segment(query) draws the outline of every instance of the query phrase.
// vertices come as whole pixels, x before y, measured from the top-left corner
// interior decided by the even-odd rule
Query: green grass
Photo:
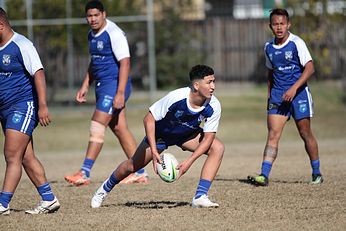
[[[266,86],[238,86],[233,89],[231,84],[231,89],[221,87],[215,92],[222,105],[222,116],[219,128],[218,135],[225,143],[252,142],[265,142],[267,130],[266,125]],[[67,152],[75,150],[85,150],[88,141],[90,120],[94,107],[92,106],[75,106],[71,107],[50,107],[53,120],[52,124],[48,127],[40,127],[34,132],[35,146],[38,150],[43,152],[50,151],[56,151]],[[342,90],[341,85],[337,82],[332,82],[324,83],[314,82],[310,84],[313,95],[315,106],[315,116],[312,121],[312,127],[317,139],[341,139],[346,138],[346,106],[341,103]],[[135,93],[128,103],[127,115],[129,127],[134,134],[138,143],[144,134],[143,118],[150,103],[143,93]],[[291,140],[299,139],[294,122],[290,120],[285,128],[282,139]],[[105,147],[110,148],[119,148],[118,142],[108,129],[105,140]],[[162,95],[166,92],[161,92],[156,95]]]

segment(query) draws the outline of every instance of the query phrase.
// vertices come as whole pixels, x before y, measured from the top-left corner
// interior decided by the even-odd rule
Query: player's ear
[[[287,28],[289,31],[291,24],[289,21],[288,24]]]

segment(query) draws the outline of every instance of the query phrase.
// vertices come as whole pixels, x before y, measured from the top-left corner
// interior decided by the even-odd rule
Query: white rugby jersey
[[[218,127],[221,114],[221,105],[217,98],[213,96],[205,102],[203,106],[197,109],[192,108],[189,103],[189,96],[191,89],[188,87],[184,87],[170,92],[164,97],[152,105],[149,109],[153,116],[156,122],[156,138],[162,138],[169,142],[173,140],[186,138],[190,136],[195,132],[201,129],[200,126],[204,121],[203,132],[217,132]]]
[[[91,29],[88,34],[89,51],[91,58],[91,69],[94,76],[96,80],[107,80],[111,79],[113,80],[118,78],[119,70],[119,61],[124,58],[130,57],[129,46],[124,32],[114,23],[106,18],[106,26],[100,31],[96,35]]]
[[[0,47],[0,57],[1,61],[0,64],[0,109],[3,109],[12,103],[36,98],[36,92],[34,89],[34,80],[32,77],[37,71],[43,68],[40,58],[32,42],[22,35],[15,32],[12,37],[4,46]]]
[[[267,68],[273,70],[273,88],[281,90],[288,90],[300,77],[307,62],[311,61],[312,59],[308,49],[304,41],[299,37],[291,33],[290,33],[288,38],[283,44],[279,45],[275,45],[275,38],[265,44],[265,49],[266,64]]]

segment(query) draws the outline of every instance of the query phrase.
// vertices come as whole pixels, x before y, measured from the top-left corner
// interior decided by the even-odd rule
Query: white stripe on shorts
[[[311,92],[310,92],[308,87],[306,87],[305,90],[307,94],[309,107],[310,111],[310,117],[313,117],[314,112],[313,109],[313,101],[312,97]]]
[[[31,102],[27,102],[27,106],[28,104],[26,115],[20,131],[24,133],[26,133],[27,130],[29,125],[30,124],[34,109],[33,105],[33,101],[29,101]]]

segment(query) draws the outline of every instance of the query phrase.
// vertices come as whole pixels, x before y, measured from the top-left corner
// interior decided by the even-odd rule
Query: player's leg
[[[275,114],[268,114],[267,119],[267,128],[268,130],[267,139],[263,154],[263,160],[261,168],[261,174],[258,176],[249,176],[248,179],[253,183],[259,186],[267,186],[270,173],[274,162],[276,158],[278,153],[278,149],[279,141],[283,131],[283,129],[288,118],[288,116],[286,116]]]
[[[23,155],[30,138],[27,134],[11,129],[6,129],[5,132],[4,155],[6,164],[6,167],[4,179],[2,191],[0,194],[0,214],[9,214],[9,204],[11,200],[22,175],[22,165]]]
[[[106,181],[104,181],[100,187],[96,191],[91,201],[91,207],[96,208],[100,207],[105,198],[108,194],[120,181],[124,179],[129,175],[144,167],[152,160],[152,156],[149,145],[143,140],[138,147],[133,156],[129,159],[122,162],[115,170]]]
[[[319,184],[323,182],[323,178],[321,173],[320,170],[320,163],[318,151],[318,145],[317,141],[312,132],[310,118],[305,118],[300,120],[296,120],[296,125],[300,135],[304,142],[305,149],[309,157],[312,170],[312,179],[311,183],[314,184]]]
[[[52,192],[51,187],[46,178],[44,168],[40,162],[37,158],[34,153],[33,146],[33,142],[32,137],[26,148],[24,155],[22,164],[28,176],[32,182],[35,186],[42,199],[38,206],[31,210],[27,210],[26,213],[33,214],[51,213],[57,211],[60,207],[59,202],[56,197]]]
[[[115,111],[113,115],[112,119],[109,124],[109,126],[112,131],[118,139],[121,146],[125,153],[128,158],[131,158],[134,153],[135,153],[136,149],[136,142],[134,137],[128,127],[125,108],[123,108],[123,109]],[[144,169],[140,169],[135,173],[130,175],[125,179],[120,182],[124,184],[139,183],[148,183],[148,175]]]
[[[225,148],[223,143],[216,137],[215,138],[206,154],[207,157],[202,168],[200,178],[195,195],[192,201],[192,207],[218,207],[218,204],[210,201],[208,197],[208,193],[212,183],[214,179],[221,164]],[[199,133],[196,137],[184,143],[181,147],[185,150],[188,150],[192,152],[197,148],[200,142],[203,137],[203,133]]]
[[[105,112],[96,109],[92,117],[89,131],[90,135],[87,149],[83,163],[80,170],[76,173],[72,175],[65,176],[65,180],[70,183],[77,186],[86,185],[90,184],[90,172],[102,148],[104,140],[104,136],[106,128],[111,119],[111,115]]]

